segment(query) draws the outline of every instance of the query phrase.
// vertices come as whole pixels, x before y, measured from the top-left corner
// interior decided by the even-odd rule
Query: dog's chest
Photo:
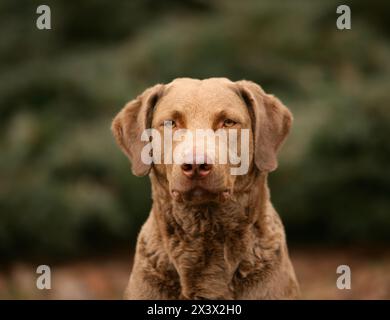
[[[264,279],[264,274],[272,269],[271,266],[255,258],[252,262],[244,261],[240,264],[232,275],[229,271],[221,269],[219,275],[208,268],[200,268],[196,265],[186,270],[182,268],[176,269],[173,263],[163,271],[163,277],[161,277],[157,287],[163,291],[163,295],[170,299],[241,299],[254,288],[259,287]]]
[[[264,276],[272,267],[263,256],[256,255],[254,250],[249,250],[241,244],[232,245],[228,245],[220,239],[214,238],[207,241],[198,241],[184,248],[182,243],[175,241],[176,250],[172,250],[171,258],[167,262],[162,284],[161,282],[160,287],[168,290],[171,299],[176,299],[180,298],[191,299],[239,299],[254,287],[258,287]],[[245,235],[241,238],[245,240]]]

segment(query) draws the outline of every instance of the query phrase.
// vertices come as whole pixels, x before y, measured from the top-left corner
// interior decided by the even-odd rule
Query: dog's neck
[[[232,280],[240,265],[253,251],[252,244],[255,237],[265,233],[262,221],[265,217],[266,207],[269,203],[269,194],[267,184],[267,175],[255,172],[236,183],[239,192],[233,192],[232,197],[223,202],[194,205],[189,203],[174,201],[170,195],[167,186],[163,185],[164,181],[159,180],[157,176],[151,174],[153,198],[153,206],[152,213],[157,223],[160,234],[168,255],[179,274],[182,290],[182,297],[187,298],[227,299],[233,298],[231,284]]]

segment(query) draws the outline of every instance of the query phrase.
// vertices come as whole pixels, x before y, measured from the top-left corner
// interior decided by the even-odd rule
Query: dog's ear
[[[139,176],[147,175],[150,171],[152,165],[145,164],[141,159],[141,153],[143,148],[149,141],[141,141],[141,136],[144,130],[150,128],[152,120],[153,110],[163,93],[164,85],[158,84],[146,90],[135,99],[127,103],[121,111],[117,114],[112,123],[111,129],[119,146],[130,160],[133,174]]]
[[[236,82],[239,92],[239,94],[247,105],[252,119],[252,125],[254,136],[254,162],[259,170],[268,172],[273,171],[277,168],[277,152],[287,136],[291,127],[293,118],[291,112],[282,104],[280,100],[272,95],[265,93],[260,86],[255,83],[250,81],[243,80]]]

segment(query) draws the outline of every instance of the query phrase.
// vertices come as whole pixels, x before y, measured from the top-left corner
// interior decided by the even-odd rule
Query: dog
[[[268,173],[277,168],[277,152],[289,133],[293,118],[291,112],[275,96],[266,93],[257,83],[245,80],[233,82],[225,78],[213,78],[201,80],[188,78],[178,78],[168,84],[158,84],[146,90],[135,99],[126,104],[113,120],[111,129],[118,145],[130,160],[133,174],[137,176],[150,175],[153,204],[149,215],[138,236],[133,268],[125,294],[125,299],[294,299],[299,297],[299,286],[289,257],[283,225],[271,202],[267,179]],[[225,130],[235,129],[238,134],[247,130],[249,139],[247,154],[249,160],[247,174],[231,175],[231,163],[220,164],[208,160],[213,150],[202,151],[203,161],[198,162],[194,160],[200,154],[196,146],[192,148],[193,155],[178,163],[153,163],[142,161],[141,154],[150,141],[141,136],[145,129],[152,128],[161,133],[169,121],[172,132],[182,129],[193,131],[198,129]],[[172,148],[179,143],[175,141]]]

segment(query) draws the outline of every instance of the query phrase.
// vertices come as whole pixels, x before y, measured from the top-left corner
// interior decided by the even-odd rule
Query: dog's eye
[[[237,122],[234,121],[230,119],[225,119],[223,123],[223,127],[230,127],[234,126]]]
[[[176,122],[172,120],[165,120],[163,124],[164,127],[173,128],[177,127],[176,126]]]

